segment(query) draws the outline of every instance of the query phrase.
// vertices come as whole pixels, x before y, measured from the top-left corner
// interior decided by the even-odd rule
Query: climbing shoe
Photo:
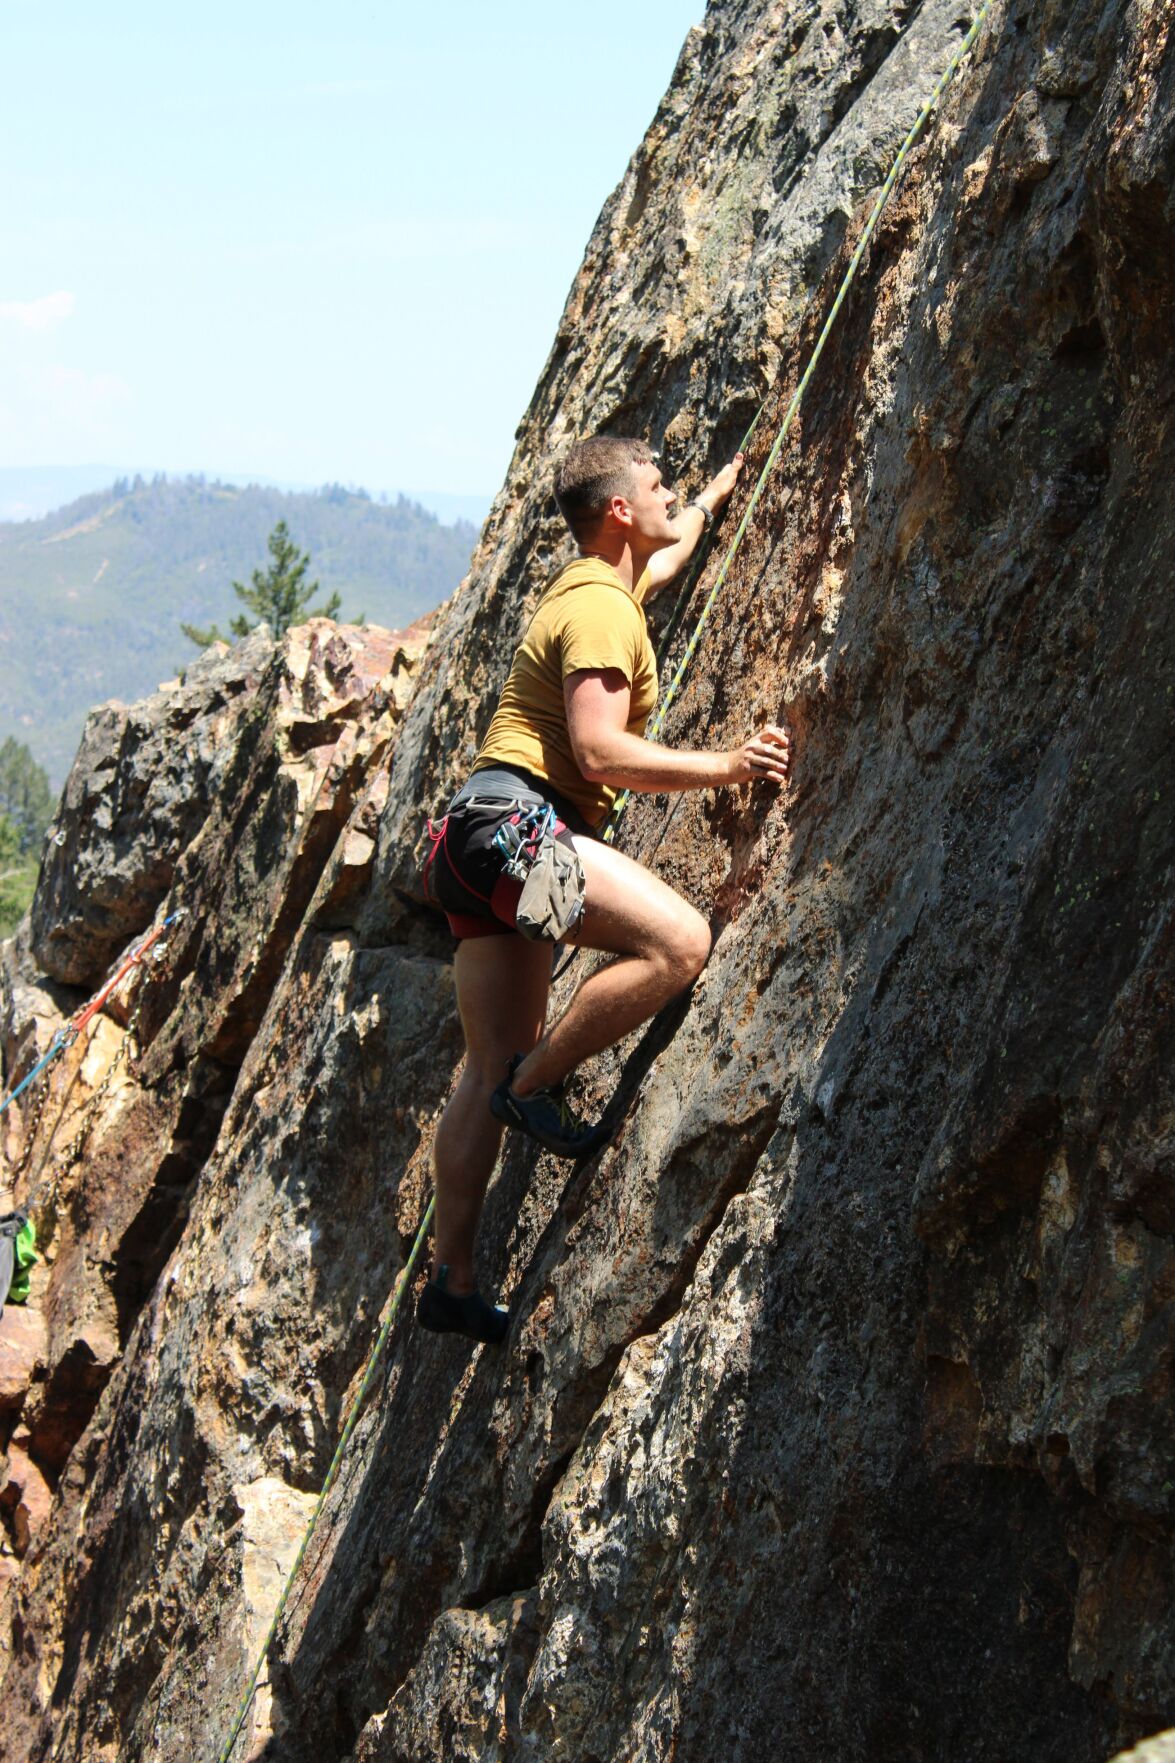
[[[509,1322],[507,1309],[488,1304],[477,1291],[463,1296],[452,1295],[445,1289],[449,1270],[447,1264],[439,1267],[437,1280],[427,1282],[417,1304],[416,1319],[420,1326],[437,1333],[455,1332],[484,1344],[496,1345],[501,1343],[507,1333]]]
[[[566,1102],[562,1085],[538,1090],[525,1097],[516,1096],[509,1083],[524,1055],[517,1053],[509,1062],[506,1079],[491,1093],[490,1108],[496,1118],[526,1134],[557,1156],[578,1160],[591,1156],[608,1142],[611,1133],[603,1126],[588,1127],[574,1115]]]

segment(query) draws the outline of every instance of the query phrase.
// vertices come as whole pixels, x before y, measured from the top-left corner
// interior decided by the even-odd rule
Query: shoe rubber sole
[[[450,1294],[433,1281],[428,1281],[417,1304],[416,1322],[431,1332],[460,1334],[482,1344],[499,1345],[504,1339],[509,1329],[509,1315],[505,1309],[491,1305],[477,1292],[461,1296]]]
[[[570,1160],[581,1161],[591,1156],[608,1142],[611,1133],[600,1125],[583,1130],[571,1137],[544,1128],[541,1122],[534,1120],[526,1105],[527,1099],[515,1097],[507,1079],[497,1086],[490,1097],[490,1109],[494,1116],[505,1124],[522,1132],[556,1156]]]

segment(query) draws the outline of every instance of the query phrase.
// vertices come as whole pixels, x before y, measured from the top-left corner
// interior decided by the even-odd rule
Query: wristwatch
[[[714,516],[713,512],[699,497],[688,502],[687,507],[697,508],[704,516],[704,530],[709,529],[713,522]]]

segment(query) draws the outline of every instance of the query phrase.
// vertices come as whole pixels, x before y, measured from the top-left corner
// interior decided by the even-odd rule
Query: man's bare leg
[[[559,1082],[586,1058],[617,1042],[690,985],[705,964],[711,945],[710,929],[699,913],[649,870],[597,840],[575,838],[575,844],[585,872],[585,913],[576,941],[583,947],[615,953],[620,957],[589,976],[580,985],[565,1012],[522,1062],[510,1084],[520,1098]]]
[[[508,1060],[515,1052],[532,1049],[543,1031],[553,955],[549,944],[532,942],[516,933],[469,939],[460,943],[454,960],[457,998],[467,1049],[461,1077],[439,1123],[434,1140],[434,1166],[436,1198],[433,1278],[441,1265],[450,1267],[446,1289],[456,1297],[474,1290],[474,1243],[486,1189],[496,1161],[503,1129],[490,1113],[488,1097],[504,1076]]]

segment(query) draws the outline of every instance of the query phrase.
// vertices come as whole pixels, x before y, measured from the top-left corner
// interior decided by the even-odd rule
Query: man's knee
[[[702,971],[709,956],[712,943],[711,932],[705,920],[691,909],[688,916],[684,914],[675,925],[673,933],[663,953],[672,978],[681,989],[692,983]]]
[[[505,1075],[509,1058],[515,1053],[526,1050],[520,1046],[514,1046],[508,1051],[500,1049],[479,1049],[476,1054],[467,1050],[462,1079],[469,1088],[484,1091],[487,1096],[502,1080]]]

